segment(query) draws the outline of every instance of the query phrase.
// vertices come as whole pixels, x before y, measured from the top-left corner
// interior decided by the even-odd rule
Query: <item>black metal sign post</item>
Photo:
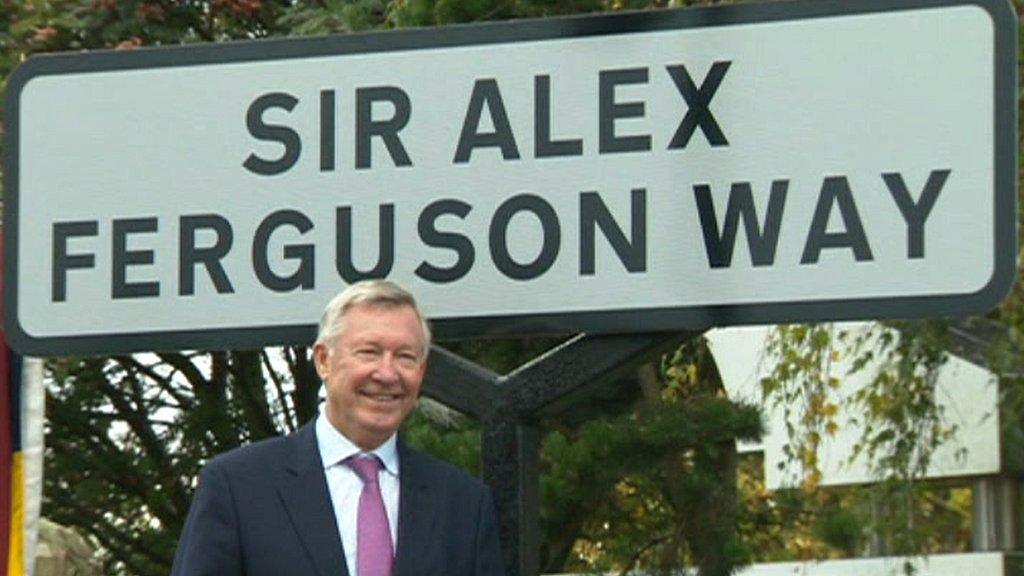
[[[446,405],[480,419],[483,424],[482,453],[482,477],[492,488],[499,517],[507,576],[534,576],[540,572],[539,496],[541,420],[574,410],[574,419],[587,419],[585,405],[589,399],[611,389],[634,386],[636,369],[659,355],[702,333],[695,332],[596,336],[579,335],[506,375],[500,375],[438,347],[434,348],[424,387],[424,394]]]

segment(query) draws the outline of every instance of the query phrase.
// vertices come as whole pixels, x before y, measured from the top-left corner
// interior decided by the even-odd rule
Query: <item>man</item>
[[[503,572],[491,495],[484,484],[447,464],[407,447],[395,433],[417,403],[430,344],[430,330],[410,293],[387,281],[365,281],[351,285],[328,304],[321,320],[312,356],[328,397],[317,418],[292,435],[260,442],[219,456],[204,466],[174,561],[172,576],[500,576]]]

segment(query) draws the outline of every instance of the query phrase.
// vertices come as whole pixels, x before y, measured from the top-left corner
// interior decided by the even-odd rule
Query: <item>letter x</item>
[[[710,102],[721,83],[732,61],[719,61],[714,63],[698,90],[685,65],[666,66],[667,70],[677,88],[689,107],[667,149],[686,148],[698,125],[712,146],[728,146],[728,141],[709,109]]]

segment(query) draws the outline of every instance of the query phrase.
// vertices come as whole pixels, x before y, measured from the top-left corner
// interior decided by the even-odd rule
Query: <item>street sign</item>
[[[32,57],[12,75],[7,90],[4,299],[8,334],[17,350],[37,355],[175,348],[239,347],[308,342],[322,305],[344,285],[365,277],[391,277],[416,293],[442,336],[669,330],[731,324],[979,313],[997,304],[1014,280],[1016,258],[1016,20],[1008,2],[921,0],[837,2],[817,0],[608,15],[327,37]]]

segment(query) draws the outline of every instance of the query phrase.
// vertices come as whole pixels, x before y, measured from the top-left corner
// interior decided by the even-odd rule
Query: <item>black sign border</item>
[[[311,343],[315,335],[315,318],[309,324],[225,329],[163,331],[36,338],[22,329],[18,314],[18,182],[19,103],[22,90],[30,80],[47,75],[305,58],[636,33],[653,31],[789,21],[958,6],[977,6],[988,12],[994,27],[994,147],[995,151],[994,272],[985,287],[971,294],[703,306],[434,319],[434,331],[439,338],[483,337],[584,332],[625,333],[700,329],[723,326],[807,321],[960,316],[984,313],[1005,298],[1016,277],[1017,245],[1017,19],[1007,0],[791,0],[785,1],[464,25],[298,39],[276,39],[116,51],[50,54],[31,57],[13,72],[7,84],[6,101],[3,295],[4,324],[10,345],[21,353],[34,356],[116,353],[136,351],[244,348]]]

